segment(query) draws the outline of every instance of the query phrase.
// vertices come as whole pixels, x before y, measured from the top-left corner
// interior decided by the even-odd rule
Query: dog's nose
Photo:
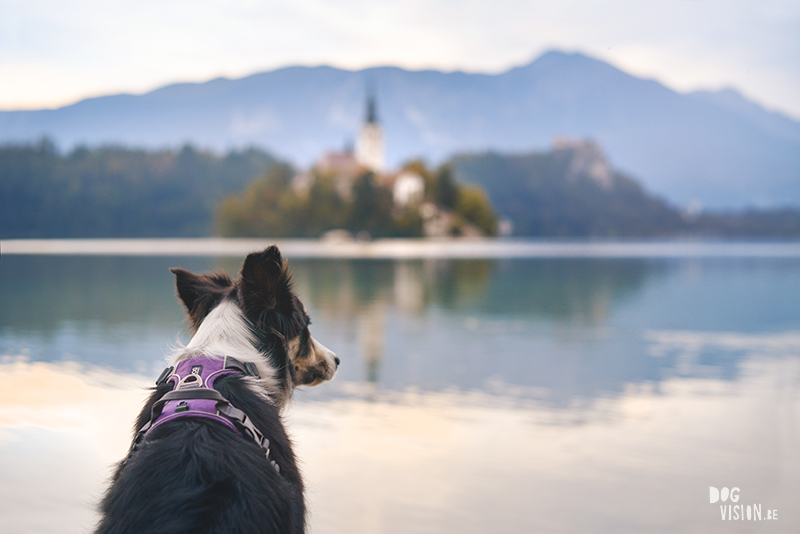
[[[335,362],[337,367],[338,367],[340,363],[340,359],[336,356],[334,356],[334,360]]]

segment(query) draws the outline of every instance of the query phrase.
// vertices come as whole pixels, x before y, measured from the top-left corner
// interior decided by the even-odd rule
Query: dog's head
[[[302,303],[292,290],[291,274],[277,247],[272,246],[263,251],[247,255],[238,278],[235,282],[225,273],[195,274],[177,267],[170,270],[175,274],[178,296],[186,307],[195,336],[186,348],[221,356],[226,355],[257,364],[262,373],[272,377],[281,391],[281,395],[288,397],[293,387],[303,385],[314,385],[332,378],[340,362],[334,353],[313,339],[309,332],[310,320]]]

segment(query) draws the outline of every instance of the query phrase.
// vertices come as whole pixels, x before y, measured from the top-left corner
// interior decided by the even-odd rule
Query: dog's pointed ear
[[[171,268],[170,270],[176,277],[176,285],[178,296],[185,306],[193,325],[197,327],[202,320],[215,305],[221,300],[233,283],[229,276],[222,272],[209,275],[196,274],[181,268]]]
[[[291,278],[285,262],[278,248],[273,245],[261,252],[252,253],[247,256],[243,264],[240,276],[241,282],[242,296],[248,308],[257,307],[265,307],[269,309],[276,307],[282,296],[288,294],[291,289]]]
[[[201,276],[181,268],[170,268],[170,270],[176,277],[176,287],[178,295],[189,313],[193,310],[199,297],[198,289],[201,285]]]

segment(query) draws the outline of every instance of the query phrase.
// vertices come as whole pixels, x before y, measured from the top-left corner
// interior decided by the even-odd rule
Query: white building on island
[[[421,203],[424,197],[424,181],[420,175],[412,171],[407,170],[403,170],[398,173],[394,179],[392,190],[395,204],[402,207],[414,203]]]

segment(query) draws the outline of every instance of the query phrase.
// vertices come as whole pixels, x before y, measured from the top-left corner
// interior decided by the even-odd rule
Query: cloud
[[[769,105],[800,115],[800,3],[783,0],[663,0],[654,2],[569,0],[554,2],[509,0],[424,2],[417,0],[391,3],[360,0],[299,0],[295,2],[240,0],[211,0],[207,2],[139,0],[106,1],[0,0],[0,75],[5,80],[0,92],[0,104],[9,107],[25,102],[65,101],[85,95],[122,90],[141,92],[173,81],[204,80],[219,76],[236,77],[291,64],[326,64],[353,69],[388,64],[411,68],[497,72],[527,62],[549,48],[577,50],[608,60],[634,74],[655,78],[679,90],[733,86]],[[41,88],[42,73],[53,73],[49,84]]]

